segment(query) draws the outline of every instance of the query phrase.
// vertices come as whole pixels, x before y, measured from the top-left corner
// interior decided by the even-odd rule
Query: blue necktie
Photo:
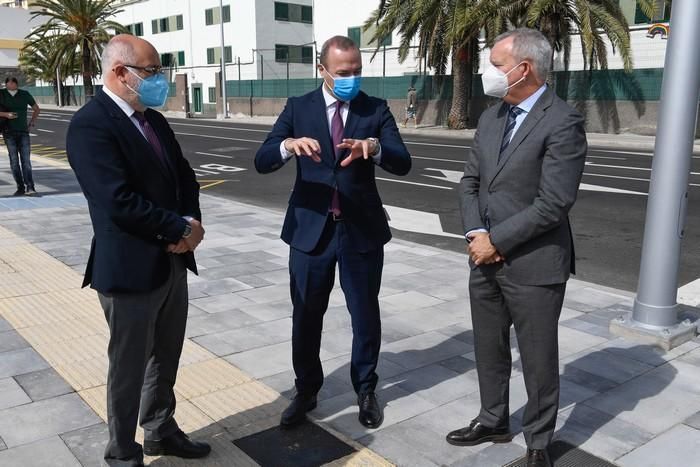
[[[524,110],[516,106],[511,106],[508,114],[508,118],[503,138],[500,149],[499,156],[499,162],[501,155],[505,150],[509,144],[513,135],[516,123],[517,116],[521,114]]]

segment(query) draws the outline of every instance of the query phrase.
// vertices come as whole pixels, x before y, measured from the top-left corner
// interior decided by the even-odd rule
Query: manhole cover
[[[236,445],[252,459],[263,467],[316,467],[341,458],[353,453],[355,449],[318,426],[309,421],[293,429],[283,430],[276,427],[233,441]]]

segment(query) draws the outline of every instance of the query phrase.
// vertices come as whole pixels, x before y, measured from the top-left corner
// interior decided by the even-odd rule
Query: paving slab
[[[12,378],[2,378],[0,381],[0,410],[26,404],[32,401],[19,384]]]
[[[105,450],[109,436],[107,424],[103,423],[94,425],[65,433],[59,436],[71,452],[84,467],[102,465]]]
[[[83,467],[79,460],[75,457],[61,439],[57,435],[31,443],[8,449],[0,452],[0,465],[5,467]]]
[[[700,430],[683,425],[678,425],[644,445],[616,460],[621,467],[665,467],[669,466],[700,467]]]
[[[52,368],[46,368],[46,369],[20,375],[15,377],[16,381],[34,402],[74,392],[73,388]]]

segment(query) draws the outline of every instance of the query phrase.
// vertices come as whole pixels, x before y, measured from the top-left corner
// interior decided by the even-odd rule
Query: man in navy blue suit
[[[323,383],[323,372],[319,355],[323,318],[335,279],[335,269],[338,264],[341,285],[351,317],[353,333],[351,364],[351,380],[358,397],[359,421],[368,428],[380,427],[384,414],[375,393],[378,377],[376,372],[381,340],[380,310],[378,301],[383,263],[383,245],[390,240],[391,234],[375,181],[375,166],[397,175],[405,175],[410,170],[411,160],[386,102],[359,91],[362,69],[361,53],[355,43],[347,37],[335,36],[322,46],[318,68],[325,82],[320,88],[304,96],[291,98],[254,159],[259,173],[269,173],[282,167],[289,160],[295,157],[297,175],[280,237],[290,245],[290,288],[293,307],[292,349],[297,394],[281,418],[281,427],[293,426],[305,420],[307,412],[316,407],[318,393]]]
[[[149,42],[123,33],[114,37],[105,48],[102,57],[104,88],[72,118],[67,135],[68,158],[88,203],[94,234],[83,286],[90,284],[97,292],[110,330],[107,399],[109,438],[104,457],[109,466],[143,466],[143,454],[196,458],[205,456],[211,451],[208,444],[190,440],[179,428],[174,418],[176,401],[173,389],[184,338],[188,307],[187,268],[197,273],[193,252],[203,238],[199,200],[199,185],[166,120],[161,114],[149,108],[161,106],[167,97],[168,83],[162,73],[159,55]],[[135,441],[137,420],[144,429],[144,447]]]

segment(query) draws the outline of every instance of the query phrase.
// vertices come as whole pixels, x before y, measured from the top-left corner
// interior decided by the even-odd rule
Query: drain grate
[[[341,458],[353,453],[355,449],[315,424],[307,422],[293,429],[285,430],[275,427],[234,441],[232,442],[262,467],[317,467]]]
[[[549,448],[549,453],[552,461],[555,467],[617,467],[616,465],[595,456],[583,450],[561,440],[557,440],[552,443]],[[504,467],[526,467],[527,461],[525,456],[505,465]]]

